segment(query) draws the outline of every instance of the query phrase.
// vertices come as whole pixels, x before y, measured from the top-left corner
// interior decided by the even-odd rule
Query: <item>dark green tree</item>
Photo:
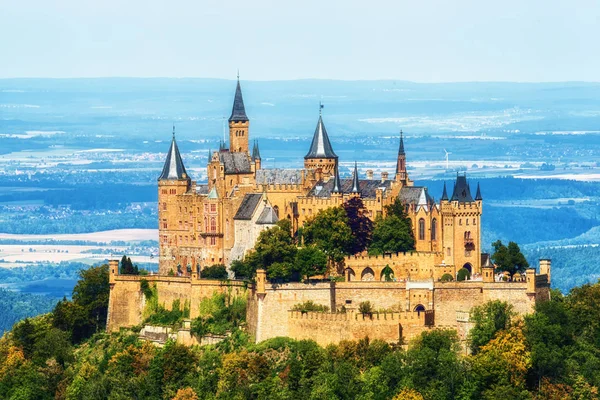
[[[369,254],[378,254],[402,252],[412,250],[414,250],[415,243],[411,225],[409,220],[399,218],[395,215],[391,214],[384,218],[378,218],[375,222],[372,237],[372,241],[369,250]]]
[[[306,245],[313,245],[323,251],[331,262],[339,262],[343,260],[343,257],[351,252],[354,240],[345,210],[341,207],[334,207],[319,211],[316,215],[305,224],[303,232]]]
[[[492,258],[493,261],[496,266],[496,270],[500,272],[505,272],[509,274],[511,278],[517,273],[523,273],[529,266],[529,265],[525,257],[521,252],[518,244],[512,241],[506,246],[499,240],[492,244],[494,251]]]
[[[310,278],[311,276],[324,274],[327,270],[327,257],[322,251],[313,246],[310,246],[299,249],[296,255],[294,266],[302,277]]]
[[[201,270],[200,274],[201,278],[206,279],[224,280],[228,278],[228,274],[225,265],[221,264],[216,264],[206,267]]]
[[[348,250],[350,254],[354,254],[359,253],[367,249],[371,241],[371,237],[373,228],[373,223],[366,215],[366,209],[362,201],[359,197],[353,197],[343,204],[348,220],[348,224],[352,232],[353,240]]]
[[[133,264],[130,258],[126,257],[126,255],[123,255],[123,256],[120,263],[120,274],[125,275],[139,275],[139,271],[137,265],[133,265]]]
[[[477,354],[480,348],[487,344],[496,334],[498,331],[507,329],[510,326],[511,320],[515,315],[513,311],[512,305],[498,300],[494,300],[475,307],[471,310],[470,317],[474,324],[473,328],[469,331],[469,338],[471,350],[473,354]]]

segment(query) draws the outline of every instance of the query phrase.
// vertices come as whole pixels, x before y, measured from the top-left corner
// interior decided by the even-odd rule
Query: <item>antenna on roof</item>
[[[239,67],[237,70],[237,79],[239,83],[240,74],[239,73]]]
[[[175,125],[173,122],[173,130],[172,134],[173,136],[173,140],[175,137]]]
[[[322,101],[320,101],[319,104],[319,114],[321,117],[322,113],[322,109],[324,108],[324,104],[323,106]]]

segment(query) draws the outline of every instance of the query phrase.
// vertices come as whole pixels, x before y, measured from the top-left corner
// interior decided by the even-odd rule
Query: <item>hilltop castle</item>
[[[146,298],[141,289],[142,279],[155,287],[159,302],[168,308],[176,300],[190,305],[190,319],[199,316],[200,301],[218,291],[247,296],[247,328],[257,342],[280,335],[300,339],[311,338],[322,344],[366,337],[396,342],[409,339],[432,327],[445,327],[457,330],[460,338],[465,340],[471,326],[470,309],[489,300],[509,301],[518,314],[531,313],[537,302],[550,299],[550,260],[540,260],[539,275],[533,267],[513,282],[499,281],[488,255],[481,253],[481,231],[482,199],[479,184],[474,198],[465,175],[457,175],[450,197],[445,185],[439,202],[435,201],[426,188],[414,186],[407,173],[404,141],[401,133],[394,177],[384,171],[377,180],[369,169],[365,179],[360,179],[356,165],[351,179],[341,179],[339,171],[339,160],[330,141],[321,114],[301,170],[263,169],[258,145],[255,141],[250,153],[249,129],[250,121],[245,111],[241,87],[238,80],[229,123],[229,149],[222,142],[219,150],[209,154],[207,168],[208,184],[196,184],[187,173],[174,134],[159,181],[159,274],[146,276],[120,275],[118,260],[110,260],[110,294],[107,330],[142,324]],[[229,264],[252,249],[261,231],[276,224],[279,219],[288,218],[294,232],[321,210],[340,205],[354,197],[360,197],[371,219],[385,213],[385,206],[399,198],[404,204],[415,234],[415,251],[377,256],[354,255],[344,258],[344,282],[334,281],[269,284],[264,268],[258,270],[254,282],[205,280],[201,278],[203,268],[215,264]],[[294,306],[307,301],[328,307],[332,312],[304,313],[293,311]],[[442,279],[446,274],[454,278],[462,267],[471,272],[470,279],[462,282]],[[358,314],[359,305],[367,300],[379,311],[371,315]],[[194,343],[188,327],[176,333],[177,339],[185,343]]]
[[[300,170],[262,168],[260,150],[255,141],[250,152],[250,121],[245,110],[241,87],[238,80],[229,123],[229,149],[222,142],[219,151],[210,152],[207,167],[208,184],[197,184],[187,173],[174,136],[158,183],[160,257],[158,273],[188,276],[204,267],[215,264],[229,264],[233,260],[242,258],[253,246],[260,231],[273,225],[281,218],[289,219],[295,232],[308,219],[324,209],[341,205],[351,197],[360,197],[371,220],[384,213],[384,207],[399,197],[405,204],[413,225],[417,251],[441,253],[438,263],[466,268],[473,274],[481,274],[480,224],[482,209],[482,199],[479,187],[474,198],[465,176],[458,176],[450,197],[444,187],[440,203],[436,203],[426,188],[414,186],[407,173],[406,156],[402,134],[400,136],[395,174],[391,177],[384,171],[380,179],[373,176],[372,170],[367,171],[366,179],[361,179],[355,163],[352,179],[341,179],[339,172],[339,159],[334,151],[321,115],[318,119],[311,145],[304,158],[304,168]]]

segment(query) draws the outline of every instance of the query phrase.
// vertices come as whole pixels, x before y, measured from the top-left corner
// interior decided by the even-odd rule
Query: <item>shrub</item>
[[[153,293],[152,289],[151,289],[149,284],[147,280],[145,279],[141,279],[140,282],[140,289],[144,295],[146,299],[148,299],[152,297]]]
[[[299,311],[303,313],[312,312],[327,312],[329,311],[329,307],[314,303],[314,302],[309,300],[302,303],[297,304],[292,307],[292,311]]]
[[[457,281],[464,281],[470,278],[470,273],[467,269],[463,268],[462,268],[458,271],[457,276]]]
[[[216,264],[205,268],[201,270],[201,278],[205,279],[209,279],[224,280],[228,278],[228,273],[225,265],[221,264]]]
[[[446,273],[441,277],[440,281],[443,282],[449,282],[453,280],[453,278],[451,274]]]
[[[215,293],[211,298],[203,299],[200,304],[200,316],[194,319],[191,324],[191,333],[198,336],[203,336],[210,333],[222,335],[233,330],[245,321],[246,307],[246,298],[243,296],[231,298],[225,294]]]
[[[360,313],[361,313],[364,315],[372,315],[374,308],[370,301],[364,301],[366,302],[361,302],[358,309]]]

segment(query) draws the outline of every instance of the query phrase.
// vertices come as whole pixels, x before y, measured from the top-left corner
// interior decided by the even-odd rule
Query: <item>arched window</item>
[[[276,215],[277,215],[278,218],[279,216],[279,208],[278,206],[274,206],[273,209],[274,210]]]
[[[422,217],[420,220],[419,218],[419,240],[424,240],[425,238],[425,221]]]
[[[216,220],[213,216],[211,219],[211,232],[216,232]]]
[[[434,241],[436,240],[437,231],[436,233],[437,227],[437,221],[435,218],[432,220],[431,229],[431,240]]]

